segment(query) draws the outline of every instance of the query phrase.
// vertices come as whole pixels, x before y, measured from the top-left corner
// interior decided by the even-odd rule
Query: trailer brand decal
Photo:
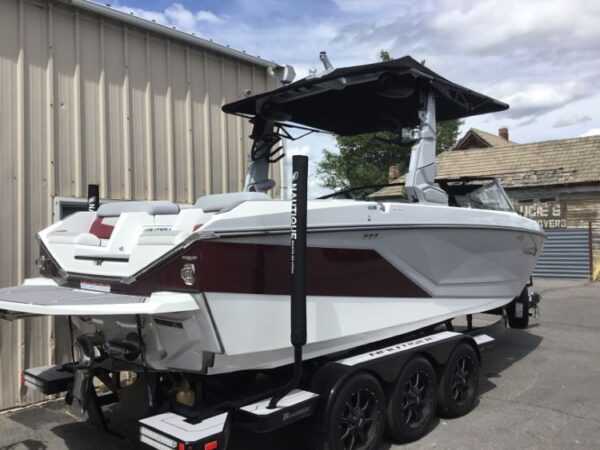
[[[396,345],[376,350],[366,353],[337,361],[338,363],[349,366],[352,366],[376,359],[388,355],[397,353],[428,344],[441,341],[461,334],[459,333],[445,331],[432,335],[405,342],[400,343]]]
[[[283,418],[282,419],[284,422],[294,418],[311,412],[311,407],[307,406],[307,407],[302,408],[293,412],[287,412],[283,414]]]

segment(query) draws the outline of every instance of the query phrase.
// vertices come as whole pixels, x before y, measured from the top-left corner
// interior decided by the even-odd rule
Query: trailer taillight
[[[218,442],[216,440],[205,444],[204,449],[205,450],[216,450],[218,446]]]

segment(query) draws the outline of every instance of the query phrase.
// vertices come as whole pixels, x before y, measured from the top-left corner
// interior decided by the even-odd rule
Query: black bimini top
[[[436,93],[436,121],[441,121],[506,110],[508,105],[449,81],[408,56],[398,59],[372,64],[340,68],[320,76],[305,78],[272,91],[252,96],[224,105],[222,110],[227,113],[254,117],[258,116],[276,122],[290,122],[331,132],[341,135],[349,135],[386,130],[393,131],[418,125],[419,91],[429,89]]]

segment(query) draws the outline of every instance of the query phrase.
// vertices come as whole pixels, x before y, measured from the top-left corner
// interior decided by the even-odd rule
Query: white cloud
[[[119,4],[113,6],[113,8],[136,16],[144,19],[153,21],[162,25],[175,28],[182,31],[199,35],[203,35],[200,29],[201,25],[206,23],[215,24],[223,23],[225,19],[214,14],[213,12],[204,10],[192,11],[178,3],[173,3],[163,11],[153,11],[140,8],[134,8]]]
[[[219,24],[223,23],[226,20],[222,17],[220,17],[209,11],[199,11],[197,12],[196,13],[196,19],[201,22],[207,22]]]
[[[569,115],[564,115],[560,117],[554,122],[553,127],[558,128],[570,126],[577,124],[588,122],[592,120],[590,116],[584,115],[574,114]]]
[[[496,92],[509,91],[513,92],[507,95],[501,95],[502,100],[508,103],[512,107],[505,113],[507,117],[518,119],[527,118],[534,118],[585,97],[589,94],[588,86],[582,82],[570,81],[565,83],[532,83],[526,87],[519,86],[513,82],[500,86]]]
[[[592,128],[585,133],[580,136],[580,137],[584,137],[591,136],[600,135],[600,128]]]
[[[396,0],[334,0],[334,2],[342,11],[360,14],[372,14],[381,15],[381,12],[385,10],[392,10],[401,11],[415,6],[413,2],[404,2]]]
[[[598,48],[597,43],[600,39],[600,28],[597,21],[600,11],[600,2],[593,0],[529,0],[525,2],[521,0],[461,0],[442,0],[431,22],[432,29],[444,35],[447,43],[464,50],[476,52],[493,52],[505,55],[522,53],[530,49],[559,56],[562,51],[586,47],[597,52]]]
[[[165,11],[165,17],[168,23],[171,24],[184,31],[192,32],[195,30],[197,23],[196,15],[192,12],[188,10],[180,4],[175,3],[167,8]]]

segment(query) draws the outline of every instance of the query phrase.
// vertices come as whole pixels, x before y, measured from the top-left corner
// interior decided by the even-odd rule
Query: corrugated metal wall
[[[508,190],[509,195],[513,201],[518,202],[525,199],[529,200],[534,199],[551,198],[564,204],[565,209],[564,214],[566,221],[566,225],[568,229],[583,229],[588,230],[591,223],[591,234],[592,262],[596,266],[600,260],[600,186],[597,184],[586,184],[588,185],[570,186],[555,186],[546,188],[526,189],[516,189]],[[589,259],[589,255],[581,257]]]
[[[544,277],[589,278],[591,273],[590,260],[590,229],[562,229],[546,230],[547,238],[542,252],[538,260],[533,276]]]
[[[258,93],[276,85],[265,66],[257,65],[57,2],[48,1],[0,0],[0,286],[13,285],[36,273],[34,262],[38,251],[35,233],[52,222],[52,200],[54,196],[83,197],[88,183],[100,183],[102,197],[118,199],[164,199],[190,203],[197,197],[205,194],[241,190],[247,165],[246,152],[250,130],[246,120],[222,114],[220,108],[225,102],[238,99],[246,88]],[[48,317],[0,324],[0,410],[41,399],[29,393],[19,392],[18,376],[23,368],[47,364],[66,355],[64,328],[57,326]],[[281,180],[281,166],[275,166],[273,179]]]

